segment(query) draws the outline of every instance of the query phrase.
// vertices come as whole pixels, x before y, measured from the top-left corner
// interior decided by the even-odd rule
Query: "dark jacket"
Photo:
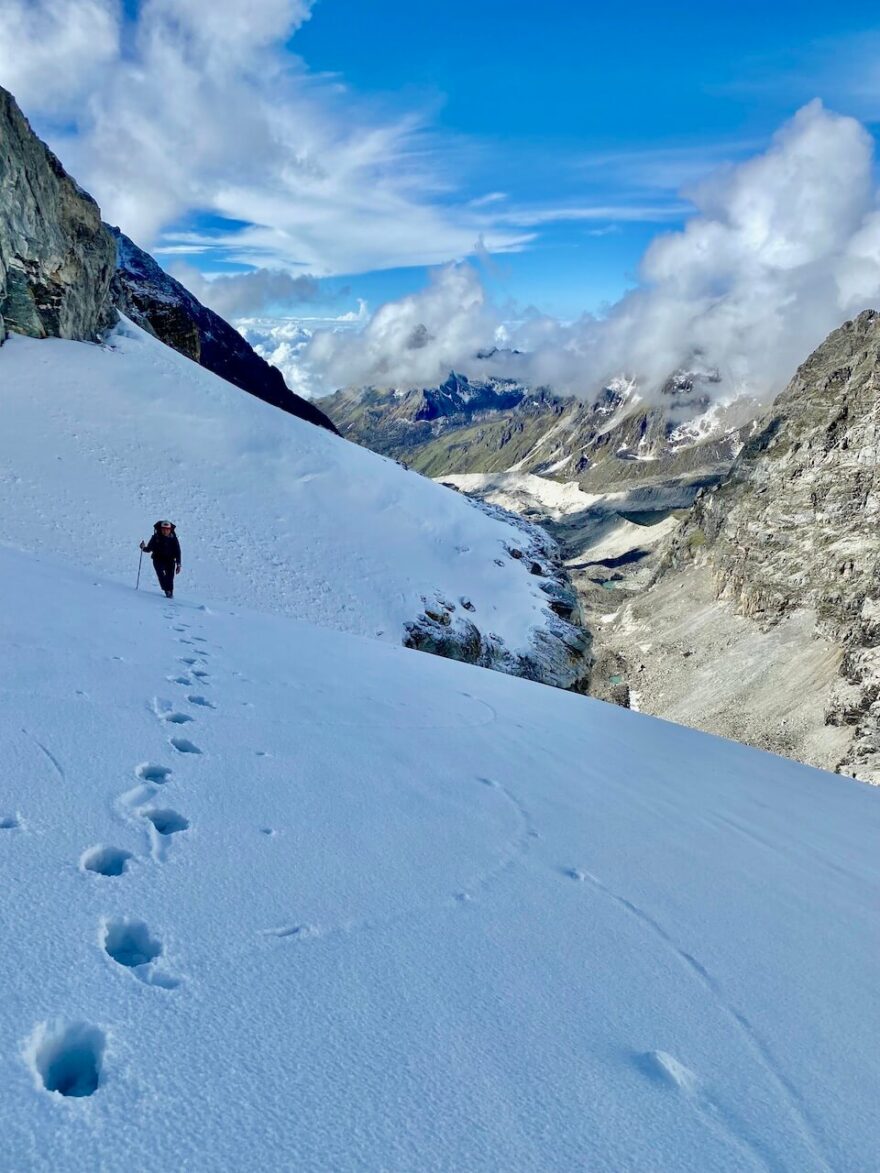
[[[181,563],[181,550],[178,538],[174,528],[168,536],[156,529],[144,549],[150,553],[154,562],[174,562],[179,569]]]

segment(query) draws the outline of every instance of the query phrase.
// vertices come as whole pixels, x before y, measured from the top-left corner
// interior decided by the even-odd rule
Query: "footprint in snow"
[[[23,1055],[38,1082],[49,1094],[78,1098],[92,1096],[100,1087],[106,1038],[104,1032],[98,1027],[88,1023],[43,1022],[38,1024],[23,1047]]]
[[[186,818],[170,808],[148,808],[140,812],[143,817],[150,822],[158,835],[167,838],[190,829],[190,823]]]
[[[169,723],[180,725],[186,724],[194,721],[193,717],[185,713],[173,711],[162,715],[162,719]]]
[[[189,667],[191,667],[198,663],[197,658],[193,657],[181,657],[179,661]]]
[[[171,768],[147,762],[138,765],[135,769],[135,775],[143,781],[160,785],[166,784],[173,772]]]
[[[126,850],[110,846],[99,845],[87,850],[80,858],[80,866],[83,871],[107,877],[117,877],[125,873],[128,863],[133,857],[132,853]]]
[[[206,643],[207,641],[206,637],[197,636],[193,636],[193,641],[196,642]]]
[[[180,737],[173,737],[169,739],[171,745],[178,753],[187,754],[202,755],[201,749],[188,739]]]
[[[166,989],[176,988],[180,981],[159,970],[156,965],[163,952],[162,943],[152,935],[147,925],[142,921],[125,917],[117,917],[103,921],[101,929],[100,940],[105,952],[116,964],[127,969],[143,983]]]
[[[586,873],[577,868],[571,867],[565,867],[560,869],[562,875],[577,882],[585,882],[586,878],[587,878]]]
[[[169,807],[142,807],[137,813],[150,824],[150,853],[158,864],[163,862],[170,846],[171,839],[189,829],[189,820]]]
[[[216,705],[203,696],[196,694],[192,695],[188,695],[187,700],[192,704],[210,709],[216,709]]]
[[[9,814],[0,816],[0,830],[13,830],[21,828],[21,820],[16,814]]]
[[[172,720],[175,713],[174,705],[172,701],[156,697],[155,696],[150,707],[155,714],[160,720],[167,721]],[[184,720],[176,723],[186,723],[186,721],[193,719],[183,714]]]
[[[193,670],[191,675],[193,676],[203,683],[207,682],[210,674],[207,671]]]
[[[192,681],[189,677],[182,675],[170,676],[165,678],[170,682],[186,687],[191,687]]]

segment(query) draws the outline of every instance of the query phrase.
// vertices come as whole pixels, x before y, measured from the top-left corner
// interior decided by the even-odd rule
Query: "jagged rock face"
[[[694,562],[710,567],[718,598],[731,600],[739,611],[765,628],[806,607],[815,614],[815,632],[844,651],[839,679],[826,706],[825,724],[851,727],[852,739],[838,769],[869,780],[880,781],[880,485],[876,474],[880,454],[880,315],[868,310],[833,333],[799,369],[785,392],[778,398],[757,435],[745,446],[730,480],[724,486],[699,498],[687,523],[677,535],[669,558],[672,567]]]
[[[165,343],[233,384],[265,401],[309,422],[335,431],[335,427],[323,412],[288,389],[279,370],[262,359],[236,330],[211,310],[204,306],[177,281],[164,272],[151,256],[137,246],[117,228],[111,228],[119,252],[111,291],[115,304],[124,314]]]
[[[116,245],[101,220],[98,206],[67,174],[57,159],[33,132],[10,93],[0,88],[0,341],[8,330],[39,338],[52,336],[76,340],[96,340],[116,319],[108,292],[115,265]]]
[[[12,96],[0,87],[0,343],[8,330],[39,338],[52,337],[96,342],[118,319],[117,308],[173,348],[242,389],[294,415],[331,430],[335,427],[320,410],[288,389],[280,372],[260,358],[235,329],[201,304],[126,237],[103,223],[97,203],[76,184],[26,121]]]

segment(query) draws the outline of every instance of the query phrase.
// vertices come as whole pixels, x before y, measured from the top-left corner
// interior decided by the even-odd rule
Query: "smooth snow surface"
[[[237,604],[299,617],[326,626],[401,643],[405,627],[439,596],[457,608],[464,597],[474,609],[466,615],[484,634],[497,634],[512,654],[531,651],[533,633],[554,623],[546,596],[524,562],[509,558],[504,545],[521,546],[522,532],[418,474],[265,404],[220,379],[126,322],[112,335],[112,347],[13,337],[0,349],[0,482],[14,526],[5,525],[6,540],[135,583],[139,539],[149,537],[154,520],[167,516],[176,522],[184,551],[180,592],[211,593]],[[146,586],[156,589],[152,570],[145,558]]]
[[[879,795],[870,788],[682,728],[529,682],[207,599],[167,600],[40,557],[1,547],[3,676],[0,682],[0,882],[5,897],[0,1010],[2,1167],[19,1170],[730,1170],[869,1170],[876,1162],[879,1053],[877,923]]]
[[[869,1170],[877,1164],[876,1089],[880,1081],[877,929],[879,794],[857,783],[574,695],[393,646],[427,590],[466,594],[514,648],[534,624],[536,581],[518,562],[494,563],[511,531],[455,494],[251,399],[126,326],[112,349],[13,338],[0,352],[3,607],[0,611],[0,883],[5,898],[0,973],[0,1168],[49,1171],[214,1170],[660,1170]],[[185,567],[174,603],[159,596],[148,564],[135,593],[136,540],[167,513],[181,526]]]

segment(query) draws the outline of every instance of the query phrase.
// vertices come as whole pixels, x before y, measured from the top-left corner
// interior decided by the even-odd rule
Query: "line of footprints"
[[[84,1097],[93,1094],[100,1085],[105,1039],[102,1029],[83,1022],[63,1025],[40,1024],[26,1046],[27,1057],[46,1090],[70,1097]],[[189,829],[189,819],[160,800],[161,788],[169,782],[174,771],[168,766],[146,762],[134,768],[139,784],[119,797],[115,807],[124,820],[147,833],[151,858],[158,863],[163,862],[173,838]],[[100,943],[110,960],[145,984],[167,990],[178,988],[181,980],[162,969],[163,944],[143,921],[129,917],[103,918],[99,932]],[[189,628],[172,612],[164,612],[186,653],[177,661],[182,669],[166,679],[186,690],[186,701],[196,710],[216,709],[216,705],[198,690],[211,685],[205,637],[189,634]],[[180,756],[199,755],[203,751],[181,732],[197,720],[193,714],[157,697],[151,706],[157,718],[168,727],[170,747]],[[86,850],[80,858],[81,871],[103,877],[123,877],[135,853],[119,847],[98,845]]]

